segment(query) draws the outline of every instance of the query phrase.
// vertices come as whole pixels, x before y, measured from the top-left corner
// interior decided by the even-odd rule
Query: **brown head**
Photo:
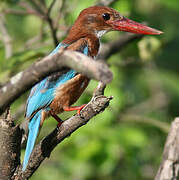
[[[116,31],[123,31],[140,34],[146,34],[157,35],[162,33],[161,31],[154,29],[142,24],[136,22],[126,18],[120,14],[120,13],[113,9],[108,7],[102,6],[93,6],[88,8],[87,8],[82,11],[81,12],[74,24],[71,30],[69,35],[84,36],[88,35],[89,34],[96,35],[96,37],[100,38],[105,32],[118,30]]]

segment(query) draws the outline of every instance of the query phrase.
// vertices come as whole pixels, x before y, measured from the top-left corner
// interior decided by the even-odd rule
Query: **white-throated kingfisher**
[[[61,124],[60,118],[58,118],[57,114],[67,111],[78,110],[78,114],[84,106],[76,107],[71,107],[72,104],[76,102],[83,92],[87,86],[89,82],[89,78],[71,69],[50,75],[40,82],[33,87],[30,93],[27,103],[25,116],[29,123],[28,125],[29,131],[26,150],[23,165],[23,170],[27,169],[26,168],[36,140],[39,130],[42,125],[44,120],[50,115],[56,119]],[[94,6],[85,9],[81,12],[68,34],[66,38],[54,49],[50,55],[54,54],[59,51],[61,47],[71,50],[78,51],[84,54],[93,58],[97,56],[100,44],[99,38],[107,32],[112,31],[123,31],[140,34],[157,35],[161,34],[162,32],[157,30],[128,19],[123,16],[118,12],[111,8],[103,6]]]

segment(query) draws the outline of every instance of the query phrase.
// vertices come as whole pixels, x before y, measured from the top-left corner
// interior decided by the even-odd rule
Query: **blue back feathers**
[[[50,80],[50,76],[46,78],[34,86],[31,91],[29,97],[27,101],[26,114],[26,118],[30,118],[29,127],[29,133],[28,138],[25,155],[22,170],[24,171],[26,168],[31,154],[34,147],[35,143],[39,130],[41,118],[41,115],[43,110],[48,111],[49,109],[50,111],[49,106],[54,99],[54,95],[56,88],[63,84],[74,77],[76,73],[75,70],[69,70],[69,71],[59,77],[54,81]],[[49,54],[52,55],[58,52],[61,47],[67,47],[68,45],[63,43],[59,43],[59,45]],[[83,49],[83,53],[88,56],[88,46],[87,46]]]

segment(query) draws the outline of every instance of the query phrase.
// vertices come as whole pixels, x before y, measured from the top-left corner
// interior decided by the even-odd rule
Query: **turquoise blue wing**
[[[29,97],[27,101],[26,113],[26,117],[31,119],[29,123],[29,132],[26,150],[22,170],[24,171],[26,168],[31,154],[34,147],[35,143],[39,130],[41,118],[41,114],[43,110],[49,110],[48,107],[53,100],[54,98],[54,93],[56,88],[63,84],[67,81],[75,76],[76,72],[74,70],[70,70],[66,72],[62,72],[61,76],[57,74],[48,77],[43,80],[39,83],[34,86],[31,91]],[[52,51],[51,55],[55,53],[57,53],[61,46],[66,47],[68,46],[61,43]],[[88,46],[84,47],[83,52],[86,55],[88,55]]]
[[[39,130],[41,118],[42,108],[44,108],[48,106],[52,101],[54,98],[54,86],[58,83],[63,83],[64,79],[62,75],[60,78],[58,78],[56,83],[53,81],[50,81],[51,78],[49,77],[46,78],[34,86],[31,91],[29,97],[27,101],[26,113],[26,117],[31,119],[30,120],[29,125],[28,124],[29,131],[26,149],[25,155],[23,163],[23,167],[22,170],[24,171],[26,168],[31,154],[34,147],[35,143]],[[57,52],[60,48],[61,46],[65,47],[67,46],[61,43],[60,43],[51,54],[53,54]],[[69,73],[68,71],[68,74],[72,74],[74,73]],[[71,78],[69,75],[67,78]]]
[[[58,79],[57,82],[52,81],[51,83],[49,80],[50,78],[48,77],[46,78],[34,86],[31,91],[27,101],[25,117],[30,118],[33,114],[35,112],[42,108],[48,107],[50,103],[51,103],[54,98],[54,86],[58,83],[60,82],[61,78]],[[68,45],[62,43],[58,43],[60,44],[54,49],[50,55],[52,55],[56,53],[62,47],[67,47]],[[67,77],[69,78],[73,77],[74,72],[70,72],[72,73],[70,77],[70,75]]]
[[[29,97],[27,101],[26,112],[25,114],[27,118],[29,118],[37,111],[43,108],[45,108],[49,106],[53,100],[54,98],[54,94],[56,87],[60,87],[59,86],[75,76],[76,72],[74,70],[70,70],[68,71],[62,73],[64,74],[59,75],[59,77],[54,80],[53,80],[52,76],[50,76],[46,78],[34,86],[31,91]],[[52,55],[56,53],[62,47],[67,47],[68,45],[61,43],[52,51],[53,52],[49,55]],[[88,46],[84,47],[83,48],[83,53],[86,55],[88,55]]]

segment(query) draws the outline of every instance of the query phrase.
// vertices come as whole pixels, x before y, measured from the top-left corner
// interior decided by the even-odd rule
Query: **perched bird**
[[[69,111],[78,110],[78,114],[84,106],[76,107],[71,107],[72,104],[76,102],[87,86],[89,82],[89,78],[71,69],[72,70],[65,70],[61,72],[52,74],[34,86],[31,91],[27,101],[26,111],[25,116],[29,123],[28,125],[29,131],[26,150],[23,165],[23,170],[27,169],[26,168],[36,140],[39,130],[42,125],[44,120],[50,115],[53,117],[61,124],[60,118],[56,115],[65,111]],[[162,32],[157,30],[128,19],[123,16],[118,12],[111,8],[103,6],[94,6],[85,9],[81,12],[68,34],[66,38],[54,49],[50,55],[52,55],[56,53],[62,48],[80,52],[84,54],[93,58],[97,56],[100,44],[99,38],[107,32],[112,31],[125,31],[140,34],[160,35]]]

